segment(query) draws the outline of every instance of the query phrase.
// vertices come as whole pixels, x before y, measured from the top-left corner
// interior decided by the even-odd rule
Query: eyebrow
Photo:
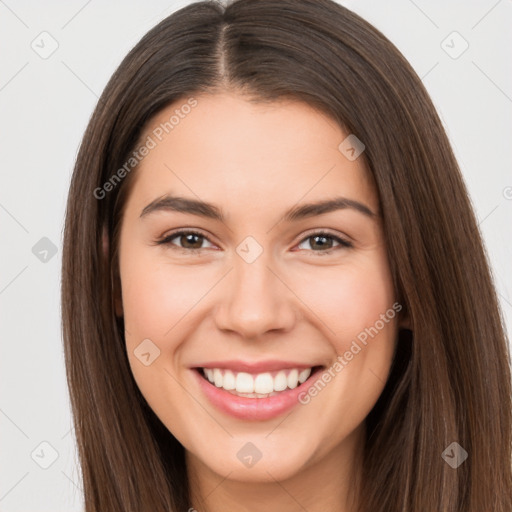
[[[164,195],[148,204],[142,211],[140,217],[159,211],[174,211],[191,214],[216,220],[225,223],[226,218],[221,209],[214,204],[190,198],[168,195]],[[371,218],[375,218],[376,214],[367,206],[360,202],[352,199],[341,197],[304,204],[293,207],[285,213],[283,220],[286,222],[292,222],[339,210],[348,209],[354,210]]]

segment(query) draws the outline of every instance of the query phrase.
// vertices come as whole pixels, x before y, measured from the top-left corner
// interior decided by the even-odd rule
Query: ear
[[[121,285],[120,278],[117,266],[117,263],[115,263],[115,267],[111,269],[111,275],[112,291],[114,306],[115,313],[117,317],[122,317],[124,312],[123,311],[121,289]],[[103,255],[105,259],[109,259],[109,249],[110,243],[108,233],[105,225],[102,232],[102,243]]]

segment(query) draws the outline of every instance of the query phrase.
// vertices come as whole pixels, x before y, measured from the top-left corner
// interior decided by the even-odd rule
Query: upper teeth
[[[208,380],[217,387],[221,387],[226,390],[235,390],[239,393],[247,393],[266,394],[274,392],[283,391],[287,388],[294,389],[301,383],[305,382],[311,374],[312,368],[302,370],[296,369],[278,371],[273,377],[271,373],[250,374],[243,372],[234,372],[227,370],[217,368],[213,369],[203,368],[203,371]]]

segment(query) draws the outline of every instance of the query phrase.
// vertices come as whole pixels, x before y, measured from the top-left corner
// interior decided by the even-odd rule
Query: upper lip
[[[297,362],[277,360],[251,361],[231,360],[224,361],[219,361],[207,362],[193,366],[196,368],[203,368],[214,369],[214,368],[230,370],[236,372],[259,373],[289,369],[306,369],[322,365],[309,363],[307,364]]]

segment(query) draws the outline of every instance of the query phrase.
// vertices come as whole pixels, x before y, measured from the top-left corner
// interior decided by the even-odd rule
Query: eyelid
[[[158,245],[171,245],[173,249],[180,250],[186,253],[193,253],[201,251],[206,248],[191,249],[183,248],[170,242],[170,240],[180,235],[189,234],[195,234],[203,238],[213,245],[218,245],[210,240],[210,236],[200,229],[198,228],[179,228],[166,234],[155,242]],[[351,248],[353,244],[348,237],[332,230],[327,228],[313,228],[301,234],[294,246],[299,245],[314,235],[320,236],[325,235],[332,238],[339,243],[341,247],[347,248]],[[324,253],[328,253],[335,250],[337,248],[335,247],[321,251],[309,251],[307,252]]]
[[[189,252],[195,252],[203,250],[201,249],[186,249],[174,244],[171,244],[170,240],[180,235],[193,234],[200,236],[206,240],[213,245],[219,245],[210,240],[210,235],[206,234],[205,232],[198,228],[179,228],[175,230],[165,234],[156,241],[156,245],[163,245],[167,244],[172,245],[175,249],[184,251]]]
[[[308,238],[314,235],[327,235],[337,239],[339,239],[348,244],[352,244],[348,236],[342,234],[338,232],[332,230],[328,228],[313,228],[301,234],[296,245],[302,242]]]
[[[325,237],[330,238],[335,241],[339,245],[323,250],[294,249],[294,251],[299,251],[306,250],[307,253],[315,254],[317,256],[328,255],[341,249],[352,249],[354,246],[352,241],[346,236],[333,231],[329,229],[314,229],[302,234],[300,240],[296,243],[294,247],[300,245],[309,239],[316,237]]]

